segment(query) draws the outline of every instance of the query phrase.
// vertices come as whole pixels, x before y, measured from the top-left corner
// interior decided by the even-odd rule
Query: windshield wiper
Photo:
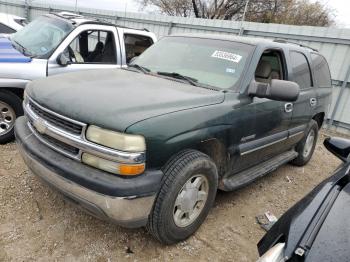
[[[161,75],[170,77],[178,79],[187,81],[190,84],[194,86],[200,86],[197,79],[190,77],[174,72],[170,73],[171,72],[157,72],[158,75]]]
[[[151,70],[145,67],[141,66],[137,64],[131,64],[127,66],[133,68],[134,68],[144,73],[145,74],[147,74],[151,72]]]
[[[32,57],[34,56],[33,54],[28,51],[25,47],[18,42],[12,39],[11,40],[22,49],[22,53],[25,55]]]

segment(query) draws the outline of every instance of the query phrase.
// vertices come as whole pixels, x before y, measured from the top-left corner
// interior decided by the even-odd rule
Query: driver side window
[[[115,45],[114,36],[112,32],[96,30],[92,30],[90,31],[85,31],[79,34],[70,44],[65,51],[65,54],[69,59],[72,63],[76,63],[80,64],[84,63],[95,64],[117,64],[116,53],[116,49]]]
[[[255,79],[257,82],[266,83],[271,83],[271,80],[274,79],[285,80],[285,75],[286,71],[285,71],[283,62],[282,57],[280,52],[275,50],[266,50],[261,57],[256,70],[255,75]]]

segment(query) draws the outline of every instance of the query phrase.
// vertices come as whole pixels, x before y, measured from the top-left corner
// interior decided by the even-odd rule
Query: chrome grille
[[[69,153],[73,155],[78,155],[79,153],[79,149],[64,143],[49,136],[44,134],[41,134],[41,137],[47,141],[49,143],[56,148],[60,148],[59,149]]]
[[[29,101],[29,105],[30,107],[33,111],[35,113],[42,118],[55,126],[56,126],[66,131],[76,135],[80,135],[82,132],[83,127],[70,121],[65,120],[59,117],[44,110],[37,105],[31,101]]]
[[[88,153],[104,159],[121,163],[139,164],[145,162],[145,152],[126,152],[113,149],[88,141],[85,137],[85,132],[87,128],[87,124],[83,123],[61,115],[41,106],[26,95],[23,106],[28,120],[28,126],[36,137],[43,143],[54,150],[77,161],[81,161],[81,157],[83,153]]]

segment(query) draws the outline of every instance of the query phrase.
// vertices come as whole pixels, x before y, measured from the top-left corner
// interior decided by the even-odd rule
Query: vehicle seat
[[[135,55],[135,45],[133,44],[125,44],[126,54],[126,61],[128,64]]]
[[[98,42],[95,47],[94,51],[91,52],[88,57],[87,61],[92,62],[100,62],[99,59],[100,59],[104,48],[104,44],[102,42]]]
[[[258,82],[266,83],[270,83],[271,81],[272,67],[269,61],[260,60],[255,73],[255,80]]]
[[[142,54],[150,45],[147,41],[137,41],[139,42],[135,42],[135,45],[134,56],[138,56]]]
[[[101,61],[103,63],[111,64],[115,64],[116,62],[116,56],[114,43],[112,34],[108,34],[107,36],[104,50],[102,54]]]
[[[271,73],[271,79],[276,79],[281,80],[280,73],[277,71],[273,70]]]

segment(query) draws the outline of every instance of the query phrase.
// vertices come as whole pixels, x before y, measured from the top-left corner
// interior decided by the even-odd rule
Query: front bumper
[[[72,160],[54,151],[43,144],[32,134],[27,125],[27,121],[25,117],[21,117],[16,122],[15,130],[16,140],[21,154],[25,162],[31,171],[35,174],[75,203],[82,207],[89,213],[93,215],[106,220],[110,220],[119,225],[131,228],[145,226],[152,208],[162,175],[160,170],[148,171],[140,176],[133,178],[123,178],[92,168],[74,160]]]

